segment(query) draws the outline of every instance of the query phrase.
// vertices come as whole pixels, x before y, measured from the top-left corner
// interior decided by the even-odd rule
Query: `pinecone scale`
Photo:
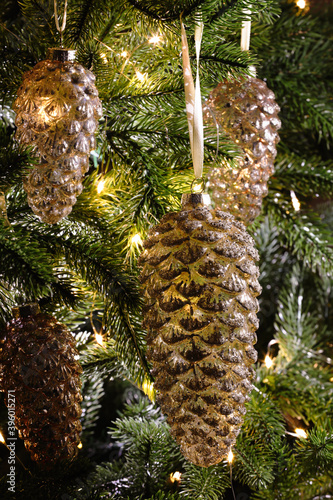
[[[274,160],[276,156],[276,146],[279,140],[277,131],[280,127],[281,123],[277,115],[280,109],[275,100],[274,93],[269,89],[264,81],[256,78],[249,77],[238,80],[223,81],[212,91],[203,108],[205,122],[214,126],[214,119],[228,137],[232,139],[243,152],[243,157],[237,159],[237,167],[234,168],[227,164],[212,168],[208,174],[209,184],[213,200],[218,207],[231,213],[239,220],[247,224],[251,224],[261,211],[262,199],[268,194],[267,181],[274,171]]]
[[[21,317],[17,309],[17,316],[8,324],[4,337],[1,342],[0,361],[0,375],[1,389],[4,393],[5,404],[8,405],[8,391],[15,391],[16,406],[15,411],[15,424],[22,439],[33,460],[46,468],[59,461],[73,459],[78,453],[77,445],[80,441],[81,424],[79,418],[81,414],[80,403],[82,399],[80,392],[81,383],[80,376],[82,369],[76,360],[77,352],[74,345],[74,340],[67,328],[51,316],[39,312]],[[28,305],[22,310],[27,312]]]
[[[246,232],[244,226],[227,213],[218,210],[212,211],[202,206],[164,216],[160,224],[150,231],[141,260],[142,270],[141,279],[145,292],[146,304],[144,314],[144,325],[147,329],[147,356],[152,365],[159,402],[184,455],[195,464],[206,467],[219,462],[226,457],[240,430],[254,372],[251,365],[258,359],[253,345],[256,341],[255,329],[259,326],[256,314],[258,307],[257,296],[260,292],[257,267],[254,262],[259,258],[252,239]]]
[[[24,188],[28,196],[28,202],[34,213],[40,217],[42,221],[52,224],[57,222],[70,213],[78,195],[83,191],[82,180],[89,167],[88,161],[90,151],[95,148],[95,134],[98,119],[102,116],[102,108],[95,85],[95,76],[79,64],[69,61],[52,60],[53,54],[61,53],[61,49],[50,49],[47,60],[39,62],[33,69],[24,74],[23,81],[13,107],[16,112],[17,138],[23,143],[32,144],[41,161],[24,180]]]

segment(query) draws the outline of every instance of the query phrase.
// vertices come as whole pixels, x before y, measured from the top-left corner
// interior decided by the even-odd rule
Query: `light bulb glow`
[[[267,369],[268,367],[268,369],[272,367],[273,363],[273,359],[267,354],[265,358],[265,365]]]
[[[145,78],[144,74],[143,74],[139,71],[137,69],[136,74],[136,76],[138,79],[139,80],[142,82],[143,82]]]
[[[5,444],[5,440],[3,435],[0,431],[0,442]]]
[[[131,244],[137,246],[142,245],[143,242],[141,237],[139,233],[138,233],[133,236],[132,236],[131,240]]]
[[[106,54],[103,52],[101,53],[100,54],[100,55],[102,59],[104,62],[105,63],[109,62],[108,61]]]
[[[82,449],[83,446],[81,441],[77,446],[78,449]]]
[[[173,483],[177,481],[178,482],[182,481],[181,480],[181,472],[177,471],[175,472],[170,474],[170,479],[171,483]]]
[[[151,44],[158,44],[160,42],[161,38],[159,35],[155,35],[153,36],[147,40]]]
[[[295,429],[295,433],[299,438],[303,438],[305,439],[307,438],[307,434],[305,430],[301,428],[297,428]]]
[[[98,345],[103,346],[104,346],[105,342],[104,341],[103,335],[99,334],[100,333],[95,333],[95,340]]]
[[[297,0],[296,4],[300,9],[304,9],[306,6],[306,1],[304,0]]]
[[[292,203],[295,210],[295,211],[299,211],[300,209],[300,203],[294,191],[292,190],[290,191]]]
[[[105,179],[104,181],[103,179],[99,181],[97,185],[97,193],[100,194],[103,190],[105,186]]]
[[[122,56],[120,57],[126,58],[128,54],[127,51],[122,51],[120,55]]]
[[[231,449],[230,450],[228,454],[227,459],[227,460],[230,465],[233,461],[234,457],[234,455]]]

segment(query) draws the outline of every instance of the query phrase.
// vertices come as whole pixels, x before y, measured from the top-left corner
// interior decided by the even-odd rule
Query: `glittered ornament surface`
[[[245,412],[245,405],[252,387],[251,381],[254,375],[252,364],[257,360],[257,354],[253,346],[256,340],[258,302],[256,298],[261,290],[258,280],[258,269],[255,263],[258,257],[253,240],[247,233],[243,225],[228,213],[207,208],[203,203],[202,195],[184,195],[182,211],[164,216],[159,224],[150,230],[140,262],[142,269],[141,278],[145,295],[144,324],[148,331],[147,341],[148,345],[147,356],[152,365],[159,402],[184,456],[197,465],[205,467],[215,464],[226,458],[239,433]]]
[[[17,138],[22,142],[33,146],[40,160],[39,166],[35,167],[24,181],[24,187],[28,197],[28,202],[34,213],[47,223],[55,223],[70,213],[78,195],[82,192],[82,177],[88,170],[89,152],[95,148],[95,134],[97,127],[97,120],[102,116],[102,109],[95,83],[95,76],[80,65],[70,60],[65,60],[73,51],[62,49],[50,49],[47,60],[39,62],[33,69],[24,74],[22,84],[18,91],[18,95],[13,107],[16,113]]]
[[[263,197],[267,195],[267,181],[274,171],[274,161],[276,154],[276,146],[279,140],[277,131],[280,127],[281,123],[277,115],[280,109],[275,100],[274,94],[261,79],[249,77],[238,80],[223,81],[212,91],[204,106],[204,121],[212,126],[216,123],[241,149],[244,154],[243,158],[238,158],[236,167],[232,169],[228,163],[219,167],[212,168],[208,174],[209,182],[212,198],[218,207],[228,211],[247,225],[253,222],[260,212]]]
[[[37,461],[41,467],[47,468],[60,461],[73,459],[77,454],[77,446],[80,441],[81,424],[79,419],[81,412],[80,376],[82,369],[76,360],[77,352],[74,345],[74,340],[67,328],[50,315],[40,313],[37,305],[29,305],[15,311],[16,317],[8,325],[0,345],[0,385],[6,405],[10,405],[8,394],[15,394],[15,424],[24,443],[33,460]]]

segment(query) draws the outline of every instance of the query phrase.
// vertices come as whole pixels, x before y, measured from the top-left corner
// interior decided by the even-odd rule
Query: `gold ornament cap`
[[[181,200],[182,206],[182,210],[190,210],[196,208],[206,207],[211,208],[211,200],[209,194],[205,193],[184,193]]]
[[[13,317],[16,319],[25,318],[29,316],[32,316],[40,313],[40,308],[38,303],[30,303],[21,306],[15,307],[12,308]]]
[[[74,62],[75,60],[76,54],[76,50],[72,49],[58,48],[49,48],[47,54],[46,58],[47,60],[63,62]]]

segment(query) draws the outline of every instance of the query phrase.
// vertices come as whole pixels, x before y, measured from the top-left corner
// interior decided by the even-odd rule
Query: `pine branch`
[[[332,273],[333,269],[333,241],[331,233],[328,228],[314,212],[300,213],[295,212],[291,204],[287,203],[280,193],[271,190],[269,195],[264,202],[273,225],[278,229],[280,243],[308,267],[314,271],[318,270],[327,273]]]
[[[181,498],[196,500],[218,500],[230,485],[229,471],[225,463],[217,466],[211,466],[207,468],[202,468],[194,465],[188,462],[186,462],[184,466],[185,471],[182,475],[181,488]]]
[[[272,182],[273,188],[281,190],[293,190],[303,196],[314,196],[319,195],[327,198],[333,196],[333,160],[323,161],[319,156],[305,157],[301,157],[289,151],[283,151],[283,154],[279,155],[275,164],[275,173]]]
[[[110,10],[109,2],[105,0],[72,0],[68,13],[67,28],[65,34],[66,42],[75,46],[84,43],[89,37],[90,39],[92,33],[98,33],[103,27],[104,23],[109,20]]]

